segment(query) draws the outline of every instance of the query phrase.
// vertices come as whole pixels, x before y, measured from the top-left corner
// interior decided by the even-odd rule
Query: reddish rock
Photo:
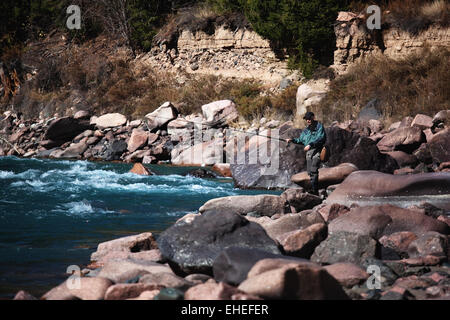
[[[393,287],[397,287],[397,286],[404,289],[411,289],[426,288],[432,285],[433,283],[427,279],[421,278],[420,278],[416,275],[412,275],[410,276],[397,279],[393,286]]]
[[[430,256],[446,257],[448,254],[448,242],[447,238],[448,237],[436,232],[427,232],[415,240],[411,242],[408,248],[408,253],[410,257],[416,257],[432,255]]]
[[[277,213],[284,213],[285,203],[285,199],[279,196],[273,195],[243,195],[241,196],[231,196],[213,199],[206,202],[203,206],[199,208],[199,212],[203,214],[207,212],[221,212],[225,210],[229,212],[245,215],[251,212],[255,212],[264,216],[271,216]]]
[[[116,250],[110,251],[101,256],[101,258],[94,263],[89,266],[94,269],[103,266],[111,260],[124,259],[142,260],[156,262],[163,262],[164,260],[159,250],[157,249],[153,249],[151,250],[138,252],[134,253],[127,251],[120,251]]]
[[[177,288],[181,290],[185,290],[190,287],[194,286],[196,284],[179,277],[172,273],[167,273],[164,272],[160,273],[151,273],[144,275],[139,279],[139,283],[159,285],[168,288]]]
[[[380,151],[386,152],[398,150],[407,151],[411,151],[417,149],[420,145],[426,139],[421,129],[417,127],[413,127],[405,126],[406,127],[401,127],[387,134],[379,141],[377,145]]]
[[[144,165],[143,160],[146,157],[151,157],[151,151],[149,150],[138,150],[129,155],[124,158],[124,161],[128,163],[132,162],[132,163],[136,162],[140,164],[141,161]]]
[[[240,290],[234,287],[223,282],[216,283],[214,280],[208,280],[206,283],[200,284],[190,288],[186,291],[184,296],[185,300],[230,300],[233,295],[240,293]]]
[[[398,232],[388,235],[382,237],[378,240],[383,246],[392,249],[398,253],[402,256],[407,256],[408,246],[409,248],[410,243],[417,239],[417,235],[412,232],[404,231],[406,232]]]
[[[265,270],[260,267],[261,264],[265,264],[267,260],[263,260],[256,263],[250,272],[248,278],[239,285],[238,289],[250,294],[259,296],[265,299],[289,299],[312,300],[326,300],[330,299],[335,300],[348,299],[339,282],[334,278],[322,267],[309,263],[293,263],[282,266],[259,273],[255,272],[254,269]]]
[[[159,135],[155,133],[148,133],[148,139],[147,143],[150,147],[151,146],[159,139]]]
[[[25,127],[20,129],[14,133],[10,135],[8,141],[12,144],[16,144],[20,139],[22,137],[29,131],[29,128]]]
[[[446,216],[441,215],[441,216],[438,217],[437,220],[447,224],[450,228],[450,218]]]
[[[441,262],[445,260],[445,257],[439,256],[435,256],[427,255],[429,256],[424,256],[415,258],[411,258],[400,260],[400,263],[413,267],[414,266],[434,266],[440,264]]]
[[[15,296],[13,300],[38,300],[38,299],[27,292],[22,290],[23,291],[19,291]]]
[[[147,145],[148,139],[149,141],[149,136],[147,131],[140,130],[135,128],[132,132],[130,139],[128,142],[128,148],[127,146],[128,151],[132,153],[133,152]]]
[[[401,231],[408,231],[420,234],[430,231],[434,231],[443,234],[448,234],[450,229],[445,223],[426,215],[424,211],[412,210],[401,208],[389,204],[378,207],[392,218],[392,223],[387,226],[384,231],[384,235],[386,235]]]
[[[412,120],[411,126],[413,127],[415,126],[423,130],[429,129],[433,127],[433,120],[431,117],[421,114],[417,114],[413,121]]]
[[[83,138],[80,142],[71,144],[71,145],[60,154],[59,158],[72,159],[78,159],[82,158],[82,154],[86,151],[88,147],[87,142],[88,138],[86,137],[87,138]]]
[[[302,212],[300,211],[311,209],[317,205],[322,204],[322,199],[318,196],[308,193],[304,192],[303,187],[298,189],[288,189],[282,193],[280,197],[284,200],[285,204],[287,202],[290,208],[290,211],[293,213]],[[279,212],[284,212],[283,210]]]
[[[396,175],[404,175],[411,174],[415,173],[415,170],[411,168],[407,167],[406,167],[399,169],[395,170],[393,174]]]
[[[388,155],[395,159],[399,167],[411,166],[413,167],[417,165],[418,161],[418,159],[413,155],[406,153],[402,151],[390,151],[392,152],[387,152]]]
[[[439,163],[450,162],[450,128],[447,128],[434,135],[432,139],[427,143],[427,147],[429,151],[434,162]]]
[[[104,265],[100,272],[99,271],[98,277],[103,277],[111,280],[116,283],[122,283],[134,278],[138,276],[142,276],[149,273],[160,273],[164,272],[169,273],[173,273],[172,269],[166,264],[162,264],[144,260],[136,260],[129,258],[130,259],[114,260],[110,260],[106,263]]]
[[[318,211],[324,220],[326,222],[330,222],[335,219],[343,215],[347,214],[350,210],[349,208],[343,205],[337,204],[327,204],[318,210]]]
[[[336,279],[337,279],[342,286],[349,288],[353,287],[355,285],[361,284],[369,278],[369,274],[364,270],[360,267],[352,263],[348,263],[342,262],[344,263],[337,263],[330,265],[324,267],[327,272],[331,275]]]
[[[220,163],[216,163],[212,168],[212,170],[216,172],[225,177],[232,177],[231,169],[230,168],[230,164]]]
[[[140,294],[139,297],[135,298],[129,298],[125,300],[132,300],[143,301],[154,300],[154,299],[160,292],[160,290],[148,290],[150,291],[145,291]]]
[[[272,239],[276,240],[280,236],[286,233],[297,230],[305,228],[316,223],[322,223],[324,222],[319,213],[314,214],[314,213],[308,215],[304,214],[297,213],[295,214],[284,214],[279,219],[273,220],[268,217],[255,218],[249,217],[245,217],[250,221],[255,222],[262,226],[266,232]]]
[[[360,207],[351,209],[348,213],[335,219],[329,223],[329,233],[340,232],[350,232],[369,236],[375,239],[380,238],[383,233],[386,226],[390,224],[392,220],[389,215],[382,211],[379,207],[375,206],[376,207]]]
[[[392,175],[374,171],[358,171],[353,173],[331,193],[327,199],[327,203],[338,203],[346,205],[350,203],[360,204],[379,197],[380,201],[384,200],[380,197],[395,196],[411,197],[414,202],[416,196],[420,196],[442,194],[450,194],[450,175],[446,173],[423,173],[411,175]]]
[[[148,291],[159,290],[163,288],[163,286],[156,285],[152,284],[145,284],[141,283],[133,284],[127,284],[119,283],[121,284],[116,284],[108,288],[105,295],[105,300],[124,300],[132,298],[136,298],[140,296],[143,292]]]
[[[149,250],[157,248],[157,244],[155,238],[154,240],[153,234],[148,232],[149,233],[144,233],[120,238],[105,242],[99,244],[96,252],[92,253],[91,258],[92,262],[98,260],[103,256],[112,251],[124,251],[129,253]]]
[[[303,230],[293,231],[283,235],[278,238],[279,243],[281,244],[286,255],[295,256],[303,258],[308,258],[313,254],[314,250],[327,236],[327,226],[324,224],[315,224],[310,226]]]
[[[319,187],[323,188],[327,187],[331,185],[338,184],[345,180],[345,178],[353,172],[359,170],[354,164],[350,163],[342,163],[335,167],[327,168],[323,168],[319,169]],[[291,177],[291,181],[305,188],[310,188],[310,178],[306,171],[294,175]]]
[[[86,300],[103,300],[106,292],[109,287],[113,285],[113,282],[108,279],[100,277],[80,277],[77,279],[69,279],[63,283],[59,286],[54,288],[45,294],[43,295],[42,299],[47,300],[73,300],[77,299]],[[80,281],[77,285],[76,281]]]
[[[139,174],[137,175],[149,176],[154,174],[149,170],[149,169],[145,167],[141,164],[140,163],[136,163],[130,171],[130,173]]]

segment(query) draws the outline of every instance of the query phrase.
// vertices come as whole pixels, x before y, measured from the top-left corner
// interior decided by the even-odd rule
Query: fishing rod
[[[250,135],[258,136],[270,139],[282,141],[287,143],[286,139],[277,138],[253,132],[248,132],[241,130],[229,127],[227,130]],[[206,122],[208,123],[198,122],[194,121],[185,119],[186,118],[181,118],[181,120],[186,122],[203,126],[204,125],[208,127],[212,128],[223,121],[224,117],[221,118],[214,122]],[[148,118],[158,118],[166,120],[170,120],[173,118],[158,116],[149,116]],[[149,132],[151,131],[148,125],[147,121],[150,120],[150,119],[146,120],[143,120]],[[175,120],[179,119],[178,117],[177,119],[173,119]]]

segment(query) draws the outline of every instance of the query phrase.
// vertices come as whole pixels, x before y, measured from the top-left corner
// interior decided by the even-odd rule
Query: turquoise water
[[[95,251],[98,243],[133,234],[152,231],[156,237],[181,217],[190,212],[194,212],[205,202],[214,198],[235,195],[268,193],[279,194],[275,192],[240,190],[235,188],[231,179],[203,179],[182,175],[193,168],[148,165],[158,176],[141,176],[129,173],[132,164],[96,163],[84,161],[59,161],[43,159],[21,159],[14,157],[0,157],[0,299],[11,299],[20,290],[25,290],[38,297],[67,278],[66,270],[69,265],[87,266],[91,253]]]

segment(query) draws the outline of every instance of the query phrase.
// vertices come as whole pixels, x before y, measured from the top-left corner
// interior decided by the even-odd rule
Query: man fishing
[[[293,139],[286,139],[287,143],[293,142],[297,144],[303,144],[305,153],[306,151],[307,170],[311,183],[311,193],[317,195],[318,195],[319,169],[321,160],[320,159],[320,154],[326,141],[326,134],[322,124],[315,120],[315,115],[311,112],[307,112],[303,119],[306,120],[307,126],[302,132],[299,138]]]

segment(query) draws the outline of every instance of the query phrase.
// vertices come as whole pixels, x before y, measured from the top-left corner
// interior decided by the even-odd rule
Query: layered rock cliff
[[[180,31],[175,39],[170,42],[163,40],[148,53],[142,55],[137,58],[137,65],[141,64],[151,66],[160,70],[176,72],[183,72],[198,74],[210,74],[227,77],[246,78],[256,78],[266,83],[277,84],[292,72],[287,69],[287,63],[277,58],[268,41],[264,39],[254,31],[246,28],[240,28],[233,30],[225,26],[218,26],[213,32],[184,30]]]
[[[445,28],[438,26],[431,26],[417,34],[413,34],[395,27],[389,27],[378,30],[371,31],[367,29],[364,17],[350,12],[341,12],[338,17],[335,25],[336,43],[336,50],[334,56],[334,69],[339,73],[345,72],[350,65],[358,60],[371,54],[382,54],[390,58],[396,59],[403,58],[410,54],[421,50],[427,47],[432,50],[441,47],[450,48],[450,28]]]

